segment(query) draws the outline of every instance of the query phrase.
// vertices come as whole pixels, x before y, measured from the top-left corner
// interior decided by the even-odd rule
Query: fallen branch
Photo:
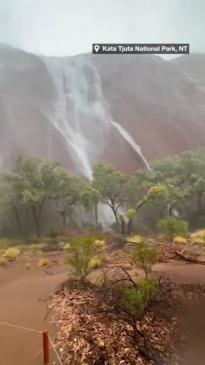
[[[183,259],[183,260],[188,262],[193,263],[204,265],[205,265],[205,260],[199,260],[189,257],[185,256],[182,252],[184,251],[181,252],[175,251],[175,255],[181,259]]]

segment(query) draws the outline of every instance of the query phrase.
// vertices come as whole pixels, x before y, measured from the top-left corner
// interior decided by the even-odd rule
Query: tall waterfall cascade
[[[72,154],[79,172],[91,180],[92,178],[92,167],[94,163],[98,162],[100,155],[104,149],[107,133],[114,127],[138,155],[144,164],[145,168],[150,169],[148,162],[143,155],[140,147],[123,127],[115,121],[114,122],[110,112],[108,104],[103,94],[100,76],[96,68],[89,59],[77,58],[65,58],[61,59],[44,57],[43,59],[55,86],[56,92],[55,111],[51,114],[49,119],[52,125],[63,137],[69,150]],[[49,140],[49,156],[53,155],[51,149],[52,144],[52,134]]]

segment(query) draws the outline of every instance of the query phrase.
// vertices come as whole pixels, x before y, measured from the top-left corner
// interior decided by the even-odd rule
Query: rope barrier
[[[30,328],[17,325],[6,322],[0,321],[0,325],[4,325],[6,326],[15,328],[25,330],[32,332],[38,333],[42,333],[42,331]]]
[[[35,329],[22,326],[6,322],[2,321],[0,321],[0,325],[2,325],[10,327],[15,328],[32,332],[40,334],[44,333],[43,332],[43,331]],[[60,365],[63,365],[62,361],[59,355],[55,345],[54,344],[50,336],[48,334],[48,338],[52,348],[55,354]]]
[[[60,365],[64,365],[63,364],[59,355],[57,351],[56,347],[53,342],[50,336],[48,336],[49,338],[49,340],[53,349],[54,353],[55,353]]]

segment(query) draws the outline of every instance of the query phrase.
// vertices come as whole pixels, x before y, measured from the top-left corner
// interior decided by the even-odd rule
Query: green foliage
[[[125,202],[127,198],[126,192],[127,192],[127,176],[118,171],[113,169],[112,165],[106,164],[108,165],[99,164],[94,167],[93,172],[93,186],[96,191],[98,191],[100,201],[110,207],[114,215],[118,229],[119,229],[119,221],[118,212]]]
[[[76,276],[83,282],[86,278],[93,268],[90,265],[91,260],[96,256],[97,250],[94,237],[90,236],[82,236],[84,237],[79,237],[72,241],[70,243],[69,251],[67,259],[67,263],[72,266],[73,271]]]
[[[144,244],[139,244],[138,246],[137,244],[133,250],[133,252],[132,259],[133,257],[133,262],[143,270],[147,279],[152,270],[152,266],[156,263],[157,255],[156,251],[153,247],[149,247]]]
[[[47,236],[52,240],[56,240],[59,235],[59,227],[57,225],[51,224],[53,225],[49,225],[47,228]]]
[[[122,292],[123,296],[123,298],[122,302],[124,307],[131,315],[135,317],[135,319],[140,319],[151,300],[158,289],[156,282],[150,279],[145,279],[141,280],[138,285],[137,288],[124,288]]]
[[[80,204],[84,205],[85,203],[90,204],[86,201],[85,195],[88,190],[90,186],[85,180],[78,177],[73,176],[69,176],[66,172],[62,171],[59,180],[59,189],[58,189],[55,201],[55,206],[57,211],[60,215],[63,223],[63,227],[65,230],[68,221],[74,223],[73,218],[74,208]]]
[[[6,249],[3,255],[3,257],[9,261],[13,261],[16,260],[16,259],[21,253],[20,249],[15,247],[8,247],[10,248]]]
[[[83,225],[100,228],[99,220],[102,204],[106,204],[111,209],[115,219],[115,223],[113,227],[130,236],[136,232],[145,233],[156,228],[156,222],[160,219],[176,216],[188,221],[191,229],[198,229],[204,227],[205,207],[205,149],[194,153],[188,151],[178,156],[174,156],[160,161],[153,161],[151,171],[138,170],[130,176],[121,173],[108,164],[98,164],[93,169],[93,182],[88,181],[84,178],[71,176],[56,162],[47,163],[31,158],[19,158],[14,161],[10,171],[0,173],[0,233],[2,237],[29,237],[33,235],[40,236],[41,232],[45,232],[45,226],[59,214],[61,221],[61,230],[74,229]],[[56,238],[57,232],[51,232],[51,240]],[[8,247],[12,244],[8,242],[3,246]],[[177,232],[172,239],[181,232]],[[0,241],[0,248],[4,245]],[[110,227],[114,222],[110,221]]]
[[[173,217],[169,217],[165,219],[159,221],[158,226],[160,232],[164,234],[171,244],[173,243],[173,240],[176,235],[187,236],[188,232],[188,223],[185,221],[177,219]]]
[[[134,209],[129,209],[127,212],[127,218],[131,220],[132,219],[134,218],[136,214],[136,210]]]
[[[19,158],[14,161],[14,167],[10,173],[6,173],[4,177],[8,188],[8,197],[7,201],[12,205],[15,211],[15,214],[20,230],[21,224],[16,205],[20,205],[31,209],[36,230],[36,235],[39,236],[41,229],[42,212],[46,202],[56,198],[60,190],[61,180],[65,173],[58,163],[54,162],[44,163],[36,159],[27,159]]]

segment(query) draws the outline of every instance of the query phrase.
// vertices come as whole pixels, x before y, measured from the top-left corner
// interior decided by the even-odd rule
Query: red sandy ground
[[[0,268],[0,321],[3,321],[23,326],[40,330],[47,329],[52,333],[53,329],[48,323],[43,320],[47,311],[45,303],[38,300],[49,297],[67,277],[67,269],[62,263],[62,259],[60,259],[61,263],[49,270],[54,273],[50,275],[42,272],[33,265],[30,271],[25,271],[25,266],[20,262],[9,264],[10,267]],[[0,365],[42,365],[42,339],[40,334],[33,333],[0,325]],[[205,284],[205,266],[187,263],[180,261],[173,261],[165,264],[161,263],[155,265],[154,270],[161,275],[162,273],[177,281],[185,283],[198,283]],[[56,357],[52,355],[52,360],[57,365]],[[57,260],[60,260],[58,255]],[[52,258],[56,259],[56,256]]]

